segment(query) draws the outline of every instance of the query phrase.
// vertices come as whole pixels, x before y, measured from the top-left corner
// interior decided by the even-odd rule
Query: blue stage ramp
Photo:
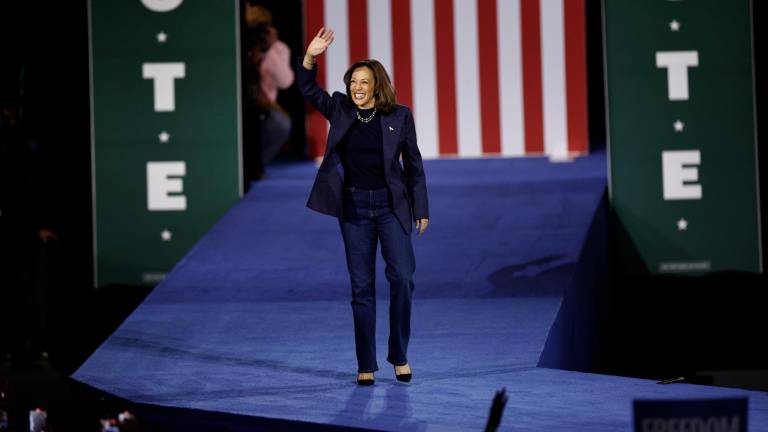
[[[381,260],[377,280],[379,370],[374,387],[362,388],[355,385],[356,367],[348,278],[337,220],[311,212],[304,205],[316,170],[311,163],[273,167],[267,180],[255,184],[247,196],[222,218],[125,322],[73,375],[77,380],[137,403],[237,414],[254,419],[284,419],[286,429],[301,427],[291,421],[381,430],[483,430],[494,391],[506,386],[509,398],[500,429],[520,431],[631,430],[631,401],[636,398],[695,398],[749,395],[751,425],[768,425],[768,399],[764,393],[690,385],[660,386],[650,381],[605,376],[538,367],[546,348],[550,358],[563,358],[557,346],[563,339],[549,335],[556,321],[560,333],[575,319],[558,316],[564,296],[585,292],[573,288],[574,275],[584,257],[586,237],[605,196],[605,160],[602,154],[555,165],[542,158],[425,161],[430,195],[431,221],[426,235],[414,239],[417,263],[410,356],[414,379],[410,384],[397,383],[386,358],[388,290]],[[264,431],[275,427],[274,420],[265,421]]]

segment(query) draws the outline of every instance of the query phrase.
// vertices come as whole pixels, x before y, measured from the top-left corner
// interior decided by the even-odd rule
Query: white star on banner
[[[166,131],[162,131],[158,136],[160,142],[162,143],[166,143],[169,141],[170,135]]]
[[[685,125],[682,121],[678,119],[673,124],[673,125],[675,132],[682,132],[684,129]]]
[[[156,35],[157,41],[159,43],[165,43],[168,37],[168,35],[164,32],[162,31]]]
[[[164,229],[161,233],[161,237],[163,241],[170,241],[172,237],[173,234],[168,229]]]
[[[675,19],[669,23],[670,30],[674,32],[676,32],[680,30],[680,28],[681,24]]]
[[[679,231],[683,231],[687,230],[688,224],[688,222],[685,218],[681,218],[681,219],[677,221],[677,227]]]

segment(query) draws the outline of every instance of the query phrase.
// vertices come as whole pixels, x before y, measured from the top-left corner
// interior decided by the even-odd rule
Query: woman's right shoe
[[[357,379],[357,384],[361,386],[370,386],[374,384],[375,380],[372,373],[359,373]]]
[[[401,382],[405,382],[407,383],[411,381],[412,377],[412,373],[407,373],[397,374],[397,365],[395,368],[395,375],[397,380]],[[406,365],[408,364],[404,365],[402,366],[408,366]],[[410,370],[410,366],[408,369]]]
[[[396,375],[396,378],[398,381],[407,383],[411,381],[412,375],[413,374],[409,373],[407,374],[402,374]]]

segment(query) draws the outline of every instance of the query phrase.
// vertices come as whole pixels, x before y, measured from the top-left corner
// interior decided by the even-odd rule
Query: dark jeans
[[[389,337],[387,361],[395,365],[405,365],[407,361],[406,353],[410,334],[411,298],[414,287],[413,276],[415,269],[415,259],[410,237],[405,231],[393,212],[391,198],[387,189],[370,191],[351,188],[345,188],[343,200],[345,213],[339,220],[344,243],[352,290],[352,306],[355,330],[355,339],[359,373],[377,371],[375,335],[376,318],[375,268],[377,245],[381,244],[382,255],[386,264],[385,273],[390,285]]]

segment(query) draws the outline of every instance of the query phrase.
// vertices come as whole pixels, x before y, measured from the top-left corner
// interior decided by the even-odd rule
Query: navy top
[[[378,111],[370,122],[365,123],[356,118],[354,122],[340,143],[340,154],[345,173],[344,186],[368,190],[387,188],[384,173],[383,150],[383,142],[380,115]],[[374,109],[358,109],[359,115],[364,118],[370,117]]]

